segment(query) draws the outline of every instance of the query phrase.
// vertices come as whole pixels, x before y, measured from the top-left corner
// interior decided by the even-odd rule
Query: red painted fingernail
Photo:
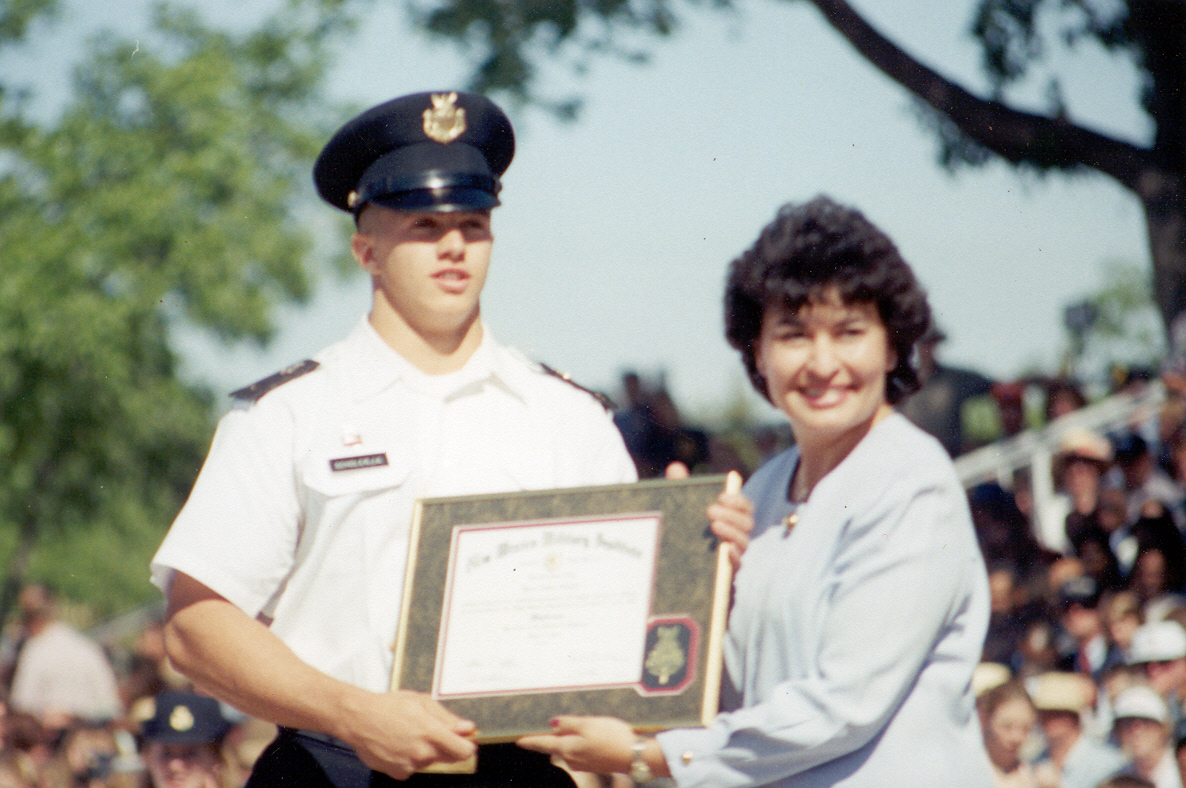
[[[552,718],[549,722],[550,727],[554,728],[559,727],[559,720],[556,718]]]

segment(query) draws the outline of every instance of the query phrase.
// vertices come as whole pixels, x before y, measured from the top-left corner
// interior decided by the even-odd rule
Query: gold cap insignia
[[[465,109],[455,105],[458,97],[456,91],[445,94],[431,94],[432,107],[423,111],[423,129],[426,136],[442,144],[446,144],[458,138],[466,129]]]
[[[195,723],[195,719],[192,713],[186,705],[178,705],[172,711],[169,718],[169,724],[172,729],[176,731],[187,731],[193,728]]]

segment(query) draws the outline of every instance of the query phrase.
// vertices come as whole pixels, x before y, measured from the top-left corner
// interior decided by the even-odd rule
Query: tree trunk
[[[1171,355],[1179,362],[1186,361],[1186,176],[1151,169],[1142,178],[1138,193],[1145,211],[1150,253],[1153,263],[1153,278],[1156,301],[1167,327]]]
[[[867,60],[900,85],[950,119],[964,135],[1015,165],[1026,164],[1042,170],[1090,168],[1112,177],[1138,197],[1145,211],[1153,273],[1154,297],[1170,337],[1171,351],[1186,355],[1186,316],[1179,331],[1174,331],[1175,320],[1186,311],[1186,155],[1179,149],[1186,120],[1179,111],[1182,93],[1186,93],[1184,61],[1180,41],[1186,33],[1181,1],[1129,2],[1130,21],[1144,48],[1144,64],[1159,92],[1177,101],[1146,103],[1159,127],[1153,149],[1141,148],[1077,125],[1062,117],[1044,117],[979,98],[920,63],[867,23],[845,0],[807,0],[818,8],[828,22]]]

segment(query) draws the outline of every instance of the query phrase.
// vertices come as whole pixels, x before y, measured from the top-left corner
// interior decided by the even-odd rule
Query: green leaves
[[[312,5],[293,1],[278,18],[240,36],[208,28],[191,11],[159,6],[152,39],[133,42],[102,36],[76,72],[74,96],[57,121],[44,125],[25,119],[11,103],[0,103],[0,241],[5,271],[0,283],[0,486],[0,548],[32,549],[32,573],[52,576],[71,592],[71,573],[55,562],[79,554],[66,547],[86,544],[90,567],[76,579],[78,593],[107,589],[90,600],[106,611],[152,593],[146,582],[148,557],[186,495],[204,455],[214,415],[210,394],[181,380],[169,336],[181,322],[198,325],[227,340],[269,338],[276,305],[306,299],[311,286],[304,262],[312,240],[293,212],[321,135],[313,126],[324,67],[324,38],[341,27],[328,0]]]

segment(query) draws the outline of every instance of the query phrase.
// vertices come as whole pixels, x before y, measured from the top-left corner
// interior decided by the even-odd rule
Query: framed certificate
[[[724,475],[672,481],[421,500],[416,506],[396,649],[392,687],[426,692],[478,726],[478,742],[501,742],[548,729],[549,718],[560,713],[614,715],[642,730],[704,725],[717,713],[722,660],[722,643],[732,572],[727,556],[709,530],[704,508],[723,490]]]

